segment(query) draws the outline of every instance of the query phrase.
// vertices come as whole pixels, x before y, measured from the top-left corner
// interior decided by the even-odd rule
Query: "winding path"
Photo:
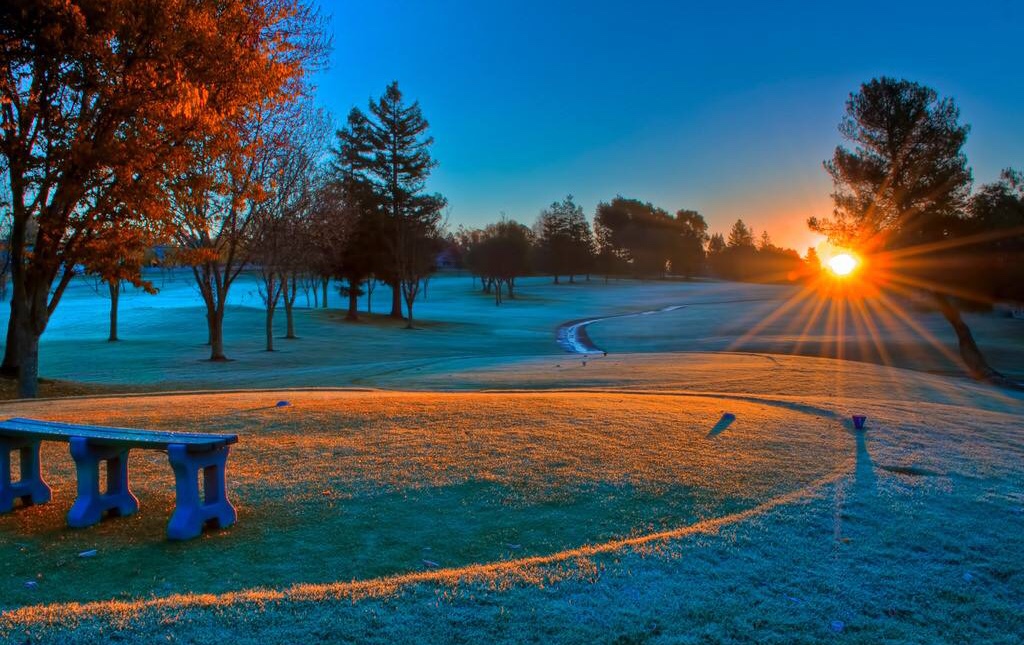
[[[619,314],[593,318],[573,320],[562,324],[556,329],[556,338],[559,345],[568,352],[578,354],[600,353],[606,351],[595,345],[587,333],[586,328],[590,324],[616,318],[625,318],[669,312],[683,308],[688,305],[672,305],[660,309],[633,313]]]

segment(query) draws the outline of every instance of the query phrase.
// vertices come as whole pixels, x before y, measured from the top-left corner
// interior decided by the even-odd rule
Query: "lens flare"
[[[858,260],[852,255],[848,253],[841,253],[829,259],[827,265],[830,271],[836,275],[842,277],[850,275],[856,268],[858,264]]]

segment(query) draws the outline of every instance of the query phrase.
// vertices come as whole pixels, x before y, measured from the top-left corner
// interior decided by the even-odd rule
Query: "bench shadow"
[[[736,419],[735,415],[728,413],[724,413],[721,418],[709,432],[706,436],[706,438],[712,438],[716,437],[728,428]]]

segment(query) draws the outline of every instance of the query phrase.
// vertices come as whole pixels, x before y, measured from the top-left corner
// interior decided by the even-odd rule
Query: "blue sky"
[[[840,141],[836,130],[848,94],[873,76],[892,75],[919,81],[955,98],[972,130],[966,150],[977,182],[993,181],[1004,166],[1024,167],[1024,76],[1020,46],[1024,39],[1024,2],[1003,0],[965,2],[677,2],[398,0],[347,1],[323,0],[334,44],[328,69],[317,75],[318,99],[340,124],[353,104],[362,107],[395,79],[409,98],[419,99],[436,139],[434,153],[440,164],[429,185],[449,198],[451,224],[481,225],[505,215],[531,224],[541,208],[571,192],[591,216],[597,203],[619,194],[651,201],[667,209],[696,208],[716,230],[724,230],[740,216],[759,231],[767,228],[776,241],[802,250],[816,239],[803,224],[808,216],[829,213],[831,184],[820,164]]]

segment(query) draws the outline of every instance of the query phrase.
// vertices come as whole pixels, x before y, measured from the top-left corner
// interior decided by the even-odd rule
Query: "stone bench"
[[[170,540],[186,540],[199,536],[207,523],[222,528],[233,525],[238,515],[226,496],[225,467],[230,445],[237,442],[237,435],[153,431],[62,423],[22,418],[12,418],[0,422],[0,514],[13,510],[16,499],[26,505],[47,503],[51,498],[51,491],[41,475],[40,446],[42,441],[61,441],[69,443],[77,474],[77,499],[68,514],[68,525],[77,529],[97,524],[104,515],[125,516],[137,511],[140,504],[129,488],[128,454],[131,449],[148,449],[166,451],[176,479],[176,506],[166,531]],[[12,481],[11,452],[19,451],[19,481]],[[106,462],[106,491],[100,491],[100,462]],[[201,496],[198,477],[201,472],[203,479]]]

